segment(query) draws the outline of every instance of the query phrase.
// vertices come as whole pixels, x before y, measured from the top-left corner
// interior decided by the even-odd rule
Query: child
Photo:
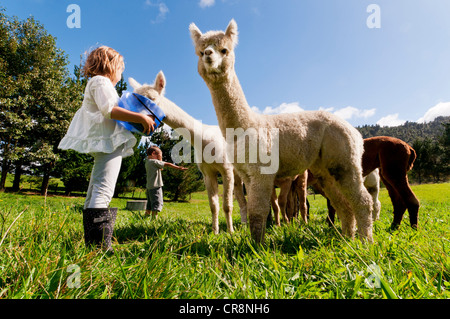
[[[83,213],[84,236],[86,245],[92,244],[101,245],[107,251],[111,250],[111,238],[117,212],[117,208],[108,208],[113,196],[123,157],[133,155],[132,147],[136,144],[136,140],[132,133],[117,124],[116,120],[138,123],[142,124],[146,133],[153,131],[155,123],[152,117],[123,109],[117,106],[119,97],[114,87],[121,78],[124,68],[123,56],[113,49],[105,46],[101,46],[93,50],[87,57],[83,70],[85,77],[89,79],[87,83],[81,108],[77,111],[72,120],[68,130],[58,147],[65,150],[72,149],[81,153],[90,153],[94,159],[94,163],[87,192]]]
[[[147,204],[145,216],[149,216],[151,215],[155,218],[157,218],[158,214],[162,209],[163,203],[163,196],[162,189],[163,183],[161,170],[166,166],[177,169],[182,170],[187,170],[187,168],[178,166],[171,163],[166,162],[162,161],[162,152],[157,146],[153,146],[147,149],[147,159],[145,164],[147,175]]]

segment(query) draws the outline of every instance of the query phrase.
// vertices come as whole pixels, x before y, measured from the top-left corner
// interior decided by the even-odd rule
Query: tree
[[[442,154],[442,161],[443,165],[442,169],[442,173],[446,176],[450,175],[450,122],[446,123],[443,123],[444,129],[443,134],[440,140],[443,149]]]
[[[0,189],[4,189],[4,183],[7,171],[14,165],[15,169],[15,181],[14,185],[17,191],[23,166],[33,167],[35,171],[43,176],[42,192],[46,193],[50,174],[58,159],[57,145],[66,131],[74,111],[78,106],[78,101],[81,95],[75,82],[69,78],[67,68],[67,59],[63,51],[57,48],[55,38],[48,34],[44,27],[32,17],[22,21],[15,17],[9,18],[1,12],[0,19],[0,32],[1,36],[0,49],[0,78],[1,82],[0,101],[1,108],[0,119],[0,132],[2,164],[2,179],[0,183]]]
[[[72,150],[65,150],[61,152],[60,157],[54,168],[53,174],[59,176],[64,184],[66,195],[70,195],[73,191],[85,192],[88,188],[90,176],[93,165],[93,161],[91,156],[87,154],[82,154]]]
[[[123,159],[118,179],[116,186],[115,195],[116,197],[121,193],[125,192],[128,187],[132,186],[144,188],[146,187],[146,172],[145,165],[146,151],[150,143],[138,143],[134,147],[134,153],[130,156]],[[136,134],[137,139],[139,142],[140,136]]]

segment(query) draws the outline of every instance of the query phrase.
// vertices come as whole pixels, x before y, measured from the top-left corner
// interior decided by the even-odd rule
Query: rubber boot
[[[85,243],[86,247],[94,245],[101,248],[105,251],[113,252],[112,246],[112,236],[115,222],[117,214],[118,208],[89,208],[84,210],[83,211],[83,219],[84,233]]]

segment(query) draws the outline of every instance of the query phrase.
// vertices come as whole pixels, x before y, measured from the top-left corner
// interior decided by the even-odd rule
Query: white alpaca
[[[379,219],[380,212],[381,208],[381,203],[378,198],[380,187],[380,179],[379,170],[378,168],[367,174],[364,178],[364,185],[372,198],[373,204],[372,218],[374,222]],[[324,192],[323,188],[318,179],[310,173],[307,176],[307,185],[312,186],[315,192],[324,196],[326,196]],[[330,206],[330,204],[327,200],[328,211],[329,209],[327,220],[328,223],[333,224],[335,219],[335,211],[334,207]],[[303,186],[299,186],[292,189],[291,192],[303,191]],[[300,204],[306,203],[306,198],[299,197]]]
[[[153,85],[142,85],[132,78],[129,78],[130,85],[134,88],[135,92],[153,100],[163,111],[167,117],[162,121],[171,127],[191,143],[194,147],[195,155],[197,159],[202,159],[197,165],[203,176],[208,195],[209,202],[212,215],[212,227],[215,234],[219,233],[219,222],[218,217],[219,213],[218,174],[221,174],[223,181],[223,209],[226,217],[227,229],[231,234],[234,230],[232,219],[233,201],[233,188],[240,207],[241,217],[241,222],[246,223],[247,221],[246,201],[243,193],[242,180],[235,173],[232,164],[227,160],[224,148],[225,142],[218,127],[203,124],[189,115],[174,103],[168,99],[164,97],[164,91],[166,84],[166,78],[161,70],[157,76]],[[214,145],[214,149],[209,149],[211,158],[205,159],[204,154],[205,148],[209,148]],[[212,163],[211,159],[217,160]]]
[[[251,133],[247,136],[253,141],[258,141],[260,148],[278,151],[278,168],[275,172],[264,170],[265,166],[259,157],[257,162],[232,162],[235,168],[243,179],[248,195],[248,216],[252,239],[258,243],[263,241],[270,204],[270,200],[275,178],[293,177],[304,172],[308,168],[323,182],[325,193],[336,209],[341,222],[344,235],[354,238],[356,222],[360,236],[372,242],[372,199],[363,184],[361,161],[363,150],[363,140],[359,132],[345,121],[330,113],[322,111],[307,111],[293,114],[263,115],[253,112],[248,104],[234,69],[235,59],[234,49],[237,43],[237,25],[232,19],[225,31],[210,31],[204,34],[192,23],[189,28],[199,60],[197,70],[209,88],[222,134],[227,137],[227,129],[240,129]],[[236,143],[233,143],[235,153],[237,150]],[[278,145],[271,144],[278,141]]]

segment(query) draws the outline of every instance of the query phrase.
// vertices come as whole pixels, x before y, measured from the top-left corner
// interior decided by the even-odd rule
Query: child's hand
[[[189,169],[185,167],[179,167],[180,170],[185,171]]]
[[[143,115],[142,113],[142,120],[141,124],[143,125],[144,129],[144,133],[147,135],[154,131],[154,127],[156,124],[154,120],[153,116],[149,115]]]

